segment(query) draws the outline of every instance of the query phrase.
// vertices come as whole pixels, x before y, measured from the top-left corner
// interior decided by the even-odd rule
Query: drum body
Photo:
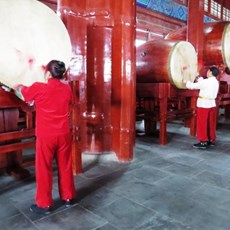
[[[28,86],[37,81],[44,82],[44,69],[48,62],[54,59],[63,61],[68,67],[72,54],[72,49],[69,35],[63,23],[56,13],[44,4],[36,0],[0,0],[0,19],[1,23],[0,38],[0,82],[12,88],[19,84],[23,84]]]
[[[197,55],[193,46],[189,42],[183,41],[179,41],[162,40],[158,41],[149,41],[144,44],[136,48],[136,65],[137,83],[170,83],[176,87],[182,89],[186,88],[184,82],[188,80],[193,82],[197,74]]]
[[[203,61],[205,65],[217,65],[224,64],[229,67],[230,67],[230,23],[228,22],[212,22],[208,23],[204,23],[204,40]],[[186,33],[187,29],[188,28],[184,27],[176,31],[168,34],[165,39],[174,40],[186,40]]]

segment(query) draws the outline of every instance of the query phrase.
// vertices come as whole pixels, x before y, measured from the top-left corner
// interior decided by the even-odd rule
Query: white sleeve
[[[193,83],[191,81],[187,81],[186,86],[188,89],[201,89],[203,86],[203,80],[205,79],[201,78],[197,81],[199,82]]]
[[[191,89],[191,84],[192,82],[191,81],[187,81],[186,84],[186,88]]]

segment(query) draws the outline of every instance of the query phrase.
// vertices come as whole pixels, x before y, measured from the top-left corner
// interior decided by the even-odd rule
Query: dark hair
[[[47,64],[45,72],[49,71],[51,74],[53,78],[61,79],[63,78],[63,74],[64,74],[66,70],[65,63],[61,61],[56,60],[52,60]]]
[[[211,66],[209,70],[213,73],[211,74],[216,77],[218,76],[220,72],[218,68],[213,66],[212,67]]]

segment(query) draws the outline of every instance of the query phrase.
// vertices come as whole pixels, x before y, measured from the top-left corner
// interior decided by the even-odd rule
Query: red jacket
[[[67,84],[60,81],[59,79],[52,78],[48,80],[48,83],[41,83],[37,82],[32,85],[28,87],[24,86],[21,88],[21,92],[26,102],[34,101],[36,112],[36,136],[57,135],[70,133],[69,120],[69,107],[71,100],[72,95],[70,86]]]

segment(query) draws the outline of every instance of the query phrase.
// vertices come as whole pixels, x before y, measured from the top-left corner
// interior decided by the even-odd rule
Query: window
[[[218,19],[217,18],[225,21],[229,21],[230,19],[230,4],[229,2],[225,2],[220,0],[204,0],[204,10],[207,14],[209,16],[213,17],[214,19]]]
[[[208,5],[209,1],[207,0],[205,0],[204,3],[204,11],[208,12],[208,7],[209,3]]]
[[[223,15],[222,19],[225,21],[230,21],[230,10],[224,7],[223,8]]]
[[[213,0],[211,0],[211,10],[210,8],[211,12],[210,11],[211,14],[212,15],[218,18],[221,18],[221,5],[215,1]]]

